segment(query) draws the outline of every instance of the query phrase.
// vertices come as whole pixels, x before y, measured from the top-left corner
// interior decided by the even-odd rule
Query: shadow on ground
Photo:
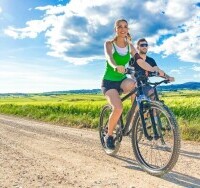
[[[172,171],[160,178],[173,183],[177,185],[189,188],[200,188],[200,179],[190,176],[183,174],[178,172]],[[115,156],[115,158],[116,158],[127,163],[128,165],[123,166],[123,167],[140,171],[143,171],[143,169],[138,165],[137,161],[134,160],[130,158],[119,156]],[[187,156],[189,157],[193,156],[195,158],[199,159],[198,157],[199,153],[195,153],[183,151],[181,151],[181,155]]]

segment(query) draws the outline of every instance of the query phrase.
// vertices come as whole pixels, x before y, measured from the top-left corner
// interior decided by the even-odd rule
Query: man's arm
[[[175,78],[168,75],[162,70],[157,66],[153,66],[156,67],[158,70],[159,68],[159,76],[168,80],[171,82],[175,81]]]
[[[134,44],[130,44],[131,50],[131,54],[135,59],[135,60],[139,66],[145,70],[152,72],[157,71],[159,70],[155,67],[153,67],[143,60],[139,55],[133,45]]]
[[[162,70],[158,67],[156,62],[152,57],[151,60],[151,65],[155,67],[160,70],[159,72],[159,76],[168,80],[172,82],[173,81],[175,81],[174,77],[172,77],[168,75]]]

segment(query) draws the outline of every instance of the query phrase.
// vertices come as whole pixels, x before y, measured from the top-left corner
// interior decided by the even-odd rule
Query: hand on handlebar
[[[166,78],[168,80],[170,81],[168,82],[174,82],[175,80],[175,78],[173,77],[171,77],[164,73],[164,71],[163,71],[157,67],[156,66],[152,68],[156,71],[155,72],[154,75],[156,72],[158,77],[159,76]],[[151,73],[152,75],[152,72]]]
[[[125,67],[123,66],[116,66],[115,71],[116,71],[123,74],[125,73]]]
[[[168,77],[167,80],[168,78],[169,82],[174,82],[175,80],[175,78],[173,77]]]

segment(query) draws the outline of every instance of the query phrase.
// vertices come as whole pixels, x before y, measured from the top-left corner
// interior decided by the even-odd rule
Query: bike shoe
[[[113,136],[106,136],[105,141],[106,139],[105,144],[106,142],[106,147],[111,150],[114,150],[115,148]]]

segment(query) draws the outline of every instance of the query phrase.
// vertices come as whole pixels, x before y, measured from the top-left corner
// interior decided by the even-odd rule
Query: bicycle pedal
[[[147,138],[150,142],[151,140],[152,142],[153,138],[152,136],[148,136]]]
[[[154,140],[158,140],[160,137],[159,135],[154,135]]]

